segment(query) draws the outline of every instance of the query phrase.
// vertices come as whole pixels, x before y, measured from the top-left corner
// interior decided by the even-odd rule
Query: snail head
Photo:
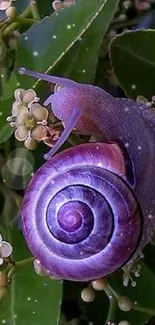
[[[76,82],[69,79],[49,75],[31,71],[24,68],[20,68],[19,73],[23,75],[27,75],[58,85],[55,88],[56,91],[47,98],[44,103],[44,106],[48,106],[50,104],[53,112],[56,117],[64,123],[65,127],[64,131],[55,145],[45,157],[47,159],[51,158],[65,141],[66,141],[69,135],[74,128],[80,133],[84,135],[99,135],[100,137],[100,132],[96,125],[92,121],[89,117],[89,108],[97,105],[96,100],[96,92],[100,88],[90,85],[84,84],[80,84]]]

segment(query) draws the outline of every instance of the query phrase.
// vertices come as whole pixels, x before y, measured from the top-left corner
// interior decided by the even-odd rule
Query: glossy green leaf
[[[113,39],[110,49],[111,53],[111,60],[115,76],[117,77],[118,81],[121,86],[125,91],[129,97],[136,98],[138,95],[142,95],[149,99],[155,94],[154,83],[155,85],[155,30],[142,30],[140,31],[133,31],[122,34]]]
[[[118,1],[107,1],[104,8],[88,29],[84,34],[68,53],[63,57],[53,70],[54,74],[61,75],[62,73],[66,76],[79,82],[93,83],[96,72],[96,66],[98,58],[101,42],[105,35],[109,25],[111,21],[117,6]]]
[[[71,75],[80,80],[79,75],[85,75],[87,69],[88,77],[84,77],[85,81],[89,78],[90,79],[94,73],[100,44],[101,40],[107,29],[112,18],[118,3],[118,1],[108,0],[97,0],[95,1],[91,0],[88,2],[84,0],[80,0],[68,8],[62,9],[48,17],[44,18],[41,22],[34,25],[30,28],[26,34],[22,36],[17,57],[17,67],[25,66],[31,69],[44,72],[51,71],[65,56],[72,49],[71,61],[67,56],[64,64],[66,72],[66,67],[71,71]],[[29,87],[34,85],[34,80],[32,79],[21,76],[20,79],[23,83],[23,77],[26,86]],[[79,47],[76,42],[84,36],[84,40]],[[99,19],[97,25],[94,23]],[[39,38],[35,36],[39,34]],[[92,45],[89,43],[91,39]],[[64,74],[62,70],[60,74]],[[75,52],[73,48],[75,45]],[[101,25],[101,19],[103,22]],[[92,50],[92,56],[90,53]],[[89,57],[91,57],[90,62]]]
[[[24,265],[18,266],[15,274],[10,285],[8,287],[9,294],[1,301],[0,308],[0,323],[3,323],[7,325],[48,325],[56,325],[59,315],[60,306],[62,289],[61,288],[62,285],[60,281],[54,281],[48,278],[36,275],[33,269],[32,260],[31,258],[29,263]],[[30,254],[25,243],[21,231],[16,228],[17,224],[19,227],[19,218],[17,213],[17,209],[12,192],[6,188],[4,189],[5,197],[5,203],[4,210],[1,216],[1,232],[4,239],[12,243],[13,249],[13,259],[17,261],[29,258]]]
[[[14,73],[12,73],[12,75],[9,81],[3,81],[3,77],[4,73],[0,79],[1,88],[0,107],[0,143],[2,143],[6,141],[11,136],[14,131],[14,129],[10,127],[8,122],[6,120],[7,117],[11,115],[12,105],[15,99],[14,98],[14,92],[17,87],[18,89],[19,83],[18,85],[17,79]]]

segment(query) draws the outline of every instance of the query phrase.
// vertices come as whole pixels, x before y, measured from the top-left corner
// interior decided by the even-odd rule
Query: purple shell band
[[[137,203],[128,185],[125,180],[125,168],[122,154],[118,146],[114,144],[94,143],[90,144],[80,145],[60,153],[43,165],[33,178],[25,196],[22,209],[22,222],[24,234],[29,247],[33,254],[50,274],[56,277],[76,281],[86,281],[102,277],[116,270],[128,261],[135,252],[140,239],[142,228],[142,223],[141,216],[138,211]]]

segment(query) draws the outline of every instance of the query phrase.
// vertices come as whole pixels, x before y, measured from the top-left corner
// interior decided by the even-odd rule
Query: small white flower
[[[3,260],[8,257],[12,254],[13,249],[10,243],[6,241],[4,241],[3,242],[2,237],[0,234],[0,265],[4,264],[3,263]]]
[[[39,142],[47,138],[47,129],[46,127],[49,114],[48,110],[44,107],[43,107],[38,103],[39,99],[33,89],[26,90],[21,88],[19,88],[14,91],[15,101],[12,106],[12,116],[7,117],[7,121],[11,124],[9,125],[16,128],[15,133],[15,138],[19,141],[24,141],[24,146],[29,150],[34,150],[37,146]]]

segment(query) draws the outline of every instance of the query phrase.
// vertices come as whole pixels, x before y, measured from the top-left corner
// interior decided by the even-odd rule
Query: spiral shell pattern
[[[94,143],[89,143],[66,150],[57,155],[42,166],[37,172],[33,178],[25,194],[22,210],[22,225],[25,237],[31,251],[35,258],[39,260],[42,266],[54,277],[76,281],[86,281],[100,278],[109,274],[116,270],[126,263],[132,257],[136,250],[141,237],[142,227],[142,220],[136,200],[126,180],[125,173],[125,168],[123,156],[118,146],[114,144]]]

